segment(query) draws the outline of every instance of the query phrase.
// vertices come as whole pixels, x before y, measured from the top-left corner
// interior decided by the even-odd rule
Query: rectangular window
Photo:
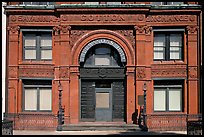
[[[99,5],[99,2],[85,2],[86,5]]]
[[[23,110],[26,111],[37,111],[35,112],[42,111],[51,111],[52,109],[52,88],[51,81],[44,81],[40,80],[40,81],[29,80],[25,80],[23,81],[24,93],[24,106]]]
[[[165,111],[163,112],[170,111],[182,111],[182,98],[183,86],[183,82],[178,80],[178,81],[173,80],[171,81],[162,81],[156,80],[158,81],[154,81],[154,111]]]
[[[107,5],[120,5],[122,3],[120,2],[107,2]]]
[[[151,2],[152,5],[175,5],[184,4],[184,2]]]
[[[24,5],[54,5],[54,2],[23,2]]]
[[[25,60],[52,60],[52,36],[51,31],[46,32],[40,31],[23,31],[23,47],[24,51],[23,58]]]
[[[184,48],[183,41],[183,32],[163,31],[154,31],[154,60],[167,60],[165,61],[174,60],[183,60],[183,46]]]

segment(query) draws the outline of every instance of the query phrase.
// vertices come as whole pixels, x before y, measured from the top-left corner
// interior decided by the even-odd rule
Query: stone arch
[[[82,36],[74,45],[71,52],[72,61],[72,65],[79,65],[79,61],[81,53],[85,46],[91,42],[98,39],[108,39],[116,43],[121,47],[124,52],[125,53],[127,66],[131,66],[134,65],[134,51],[132,46],[131,45],[131,44],[125,37],[118,33],[110,30],[94,30]]]

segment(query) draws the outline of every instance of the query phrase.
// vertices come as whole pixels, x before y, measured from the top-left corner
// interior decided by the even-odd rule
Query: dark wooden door
[[[112,86],[113,96],[113,121],[124,121],[125,115],[125,98],[124,87],[124,83],[122,82],[113,82]]]
[[[84,121],[95,121],[95,91],[94,82],[92,82],[82,81],[81,86],[81,120]]]

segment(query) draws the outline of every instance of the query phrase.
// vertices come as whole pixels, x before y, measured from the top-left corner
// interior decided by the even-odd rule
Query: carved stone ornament
[[[18,67],[11,67],[10,65],[9,70],[9,78],[17,78],[18,74]]]
[[[188,74],[189,78],[197,78],[197,67],[189,67],[188,70]]]
[[[145,29],[145,33],[147,34],[151,34],[152,30],[152,27],[148,26],[146,26]]]
[[[69,68],[67,67],[62,67],[61,66],[60,71],[59,77],[62,78],[68,78],[69,76]]]
[[[67,25],[61,25],[60,28],[62,33],[69,33],[70,29],[71,31],[71,26]]]
[[[193,34],[197,32],[198,30],[198,26],[193,25],[191,26],[187,26],[186,28],[188,32],[188,34]]]
[[[132,43],[133,47],[135,46],[135,37],[133,33],[133,30],[115,30],[124,36]]]
[[[80,76],[81,78],[90,79],[113,79],[111,78],[118,79],[123,79],[125,76],[125,72],[123,68],[81,68],[80,71]]]
[[[186,77],[186,66],[184,65],[158,65],[156,66],[152,66],[151,71],[151,72],[152,77],[156,77],[154,78],[161,77]]]
[[[137,69],[137,78],[141,79],[139,78],[145,78],[146,76],[145,72],[145,68],[144,67],[140,67],[138,68]]]
[[[19,69],[19,76],[22,77],[46,77],[53,78],[54,76],[54,68],[49,66],[38,66],[32,65],[30,66],[20,66]]]
[[[140,33],[145,34],[143,33],[147,34],[151,34],[152,28],[153,27],[147,26],[142,25],[140,26],[136,26],[134,27],[137,32]]]
[[[141,33],[145,33],[145,30],[146,26],[134,26],[134,27],[136,31],[136,32]]]
[[[8,31],[11,33],[17,34],[20,29],[20,27],[16,25],[17,26],[11,26],[7,27]]]
[[[70,33],[70,45],[73,46],[78,39],[83,35],[89,31],[87,30],[71,30]]]
[[[59,35],[60,30],[60,26],[54,26],[53,28],[55,35]]]

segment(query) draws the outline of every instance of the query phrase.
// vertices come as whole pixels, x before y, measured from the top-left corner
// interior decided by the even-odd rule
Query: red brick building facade
[[[55,128],[57,125],[57,115],[59,108],[59,88],[62,89],[62,105],[64,109],[64,113],[65,125],[74,124],[80,124],[86,122],[92,122],[123,123],[130,124],[134,122],[133,114],[139,115],[141,108],[139,99],[144,93],[144,83],[146,83],[146,103],[147,125],[150,129],[161,127],[182,127],[186,126],[186,116],[189,114],[200,114],[200,97],[201,41],[201,5],[197,2],[170,2],[166,3],[156,2],[131,2],[119,3],[93,2],[89,3],[79,2],[43,2],[39,3],[31,2],[9,2],[5,8],[7,19],[7,69],[6,112],[5,118],[14,120],[15,129],[30,129]]]

